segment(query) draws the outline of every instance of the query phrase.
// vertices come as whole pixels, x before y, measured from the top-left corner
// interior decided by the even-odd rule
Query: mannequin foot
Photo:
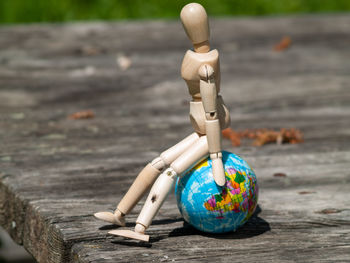
[[[107,232],[110,234],[125,237],[138,240],[149,242],[149,235],[144,234],[144,233],[146,229],[143,225],[137,223],[135,227],[135,231],[129,230],[114,230]]]
[[[125,226],[125,216],[118,210],[117,209],[114,213],[108,212],[99,212],[94,214],[94,216],[98,219],[114,224],[121,226]]]

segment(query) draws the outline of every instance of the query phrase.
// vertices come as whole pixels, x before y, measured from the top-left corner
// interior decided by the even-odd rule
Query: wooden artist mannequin
[[[181,12],[181,20],[185,30],[194,47],[194,51],[188,50],[184,57],[181,70],[181,75],[186,82],[192,99],[190,103],[190,119],[195,132],[184,139],[174,146],[162,153],[145,167],[139,174],[128,191],[118,205],[114,213],[108,212],[99,212],[95,214],[96,218],[121,226],[125,226],[125,215],[129,213],[146,192],[152,187],[145,203],[136,221],[135,230],[114,230],[109,232],[110,234],[147,241],[149,240],[149,236],[145,234],[145,230],[149,227],[152,221],[178,177],[201,160],[210,156],[212,163],[213,174],[215,182],[220,186],[225,185],[225,175],[222,161],[221,146],[221,130],[228,127],[230,122],[229,112],[225,106],[219,93],[220,89],[220,78],[219,55],[216,49],[210,51],[208,18],[204,8],[200,4],[192,3],[185,6]]]

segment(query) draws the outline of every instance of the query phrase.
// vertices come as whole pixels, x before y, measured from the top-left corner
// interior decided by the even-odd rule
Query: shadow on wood
[[[174,229],[167,235],[161,235],[157,236],[151,235],[150,242],[142,242],[135,240],[114,240],[110,243],[117,244],[126,246],[139,247],[152,247],[152,243],[155,243],[159,241],[167,238],[184,236],[199,235],[212,238],[221,239],[244,239],[254,237],[262,234],[266,232],[271,230],[269,223],[257,215],[262,211],[259,205],[258,205],[255,212],[251,218],[240,228],[236,231],[227,233],[220,234],[216,234],[206,233],[198,230],[186,222],[183,223],[183,227]],[[183,219],[178,218],[176,219],[170,219],[156,220],[152,223],[155,225],[169,224],[183,220]],[[100,228],[102,230],[112,229],[118,226],[113,225],[107,225]],[[129,227],[135,224],[130,224],[130,223],[126,225]]]
[[[154,220],[152,223],[152,225],[157,225],[170,224],[178,222],[184,220],[181,218],[177,218],[173,219],[168,219]],[[111,230],[117,228],[119,228],[119,226],[114,224],[107,224],[109,225],[104,225],[100,227],[99,226],[99,230]],[[127,222],[125,226],[126,227],[133,227],[135,226],[135,222]]]
[[[169,237],[177,236],[198,235],[215,238],[220,239],[242,239],[249,238],[260,235],[266,232],[271,230],[269,223],[263,219],[257,216],[261,211],[260,205],[258,205],[255,212],[251,218],[240,228],[237,231],[220,234],[216,234],[206,233],[198,230],[186,222],[184,222],[184,226],[180,228],[174,229],[169,235]]]
[[[152,247],[152,244],[164,239],[174,237],[186,236],[199,235],[212,238],[221,239],[242,239],[254,237],[265,233],[266,232],[271,230],[269,223],[257,215],[262,212],[260,206],[258,205],[252,217],[241,227],[237,231],[233,232],[226,233],[220,234],[216,234],[206,233],[198,230],[186,222],[183,223],[183,227],[177,228],[173,230],[167,235],[151,236],[149,243],[132,240],[113,240],[112,243],[126,246],[141,247]],[[154,221],[154,224],[168,224],[180,221],[181,219],[170,219],[158,220]],[[109,229],[117,227],[113,225],[109,225],[105,226],[99,229]]]
[[[150,248],[152,247],[152,243],[154,239],[150,238],[150,242],[146,242],[137,240],[128,240],[124,239],[120,240],[113,240],[111,243],[119,245],[121,245],[133,247],[143,247]],[[154,240],[157,241],[158,241],[158,239]]]

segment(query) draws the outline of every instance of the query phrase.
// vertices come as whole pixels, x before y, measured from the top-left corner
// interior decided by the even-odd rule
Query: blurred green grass
[[[108,0],[0,0],[0,23],[20,23],[43,22],[54,22],[88,20],[106,20],[129,19],[162,18],[177,18],[182,7],[192,1],[175,0],[171,1],[167,0]],[[220,0],[205,0],[197,2],[202,4],[210,15],[215,16],[250,15],[256,16],[261,15],[286,14],[303,13],[320,13],[345,12],[350,10],[350,0]]]

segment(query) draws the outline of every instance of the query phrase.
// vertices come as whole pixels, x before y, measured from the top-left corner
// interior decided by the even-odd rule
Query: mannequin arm
[[[199,68],[200,84],[200,92],[204,109],[205,110],[206,118],[205,124],[206,128],[206,132],[210,156],[212,163],[213,174],[215,182],[220,186],[223,186],[225,183],[225,176],[224,169],[222,161],[221,145],[222,137],[221,130],[219,121],[217,113],[217,91],[214,76],[214,70],[210,65],[204,64]]]

